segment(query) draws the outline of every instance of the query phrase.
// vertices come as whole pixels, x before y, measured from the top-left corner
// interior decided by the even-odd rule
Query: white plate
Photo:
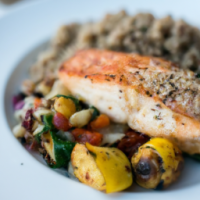
[[[179,181],[168,189],[164,191],[159,191],[144,190],[136,186],[124,192],[109,195],[99,192],[80,183],[73,181],[62,175],[50,169],[36,160],[40,158],[26,151],[18,141],[14,137],[11,132],[11,128],[13,124],[11,101],[11,96],[16,93],[23,78],[28,75],[28,66],[35,61],[36,56],[45,46],[45,42],[54,34],[56,29],[62,24],[77,21],[81,22],[91,20],[96,20],[100,18],[107,12],[113,12],[125,9],[131,13],[135,13],[139,11],[150,11],[159,16],[170,14],[177,18],[183,17],[188,21],[196,25],[200,25],[200,15],[199,8],[200,2],[197,0],[192,2],[183,0],[169,1],[152,0],[148,2],[143,0],[138,1],[130,0],[126,0],[120,1],[112,0],[101,2],[90,0],[79,1],[77,0],[70,1],[62,0],[44,0],[35,2],[20,8],[17,8],[0,20],[0,67],[1,71],[0,76],[0,103],[1,103],[0,116],[0,200],[26,200],[41,200],[39,199],[47,200],[64,199],[77,200],[81,198],[89,200],[92,199],[98,200],[103,199],[152,199],[156,200],[161,199],[186,199],[199,196],[200,184],[200,174],[199,167],[200,163],[187,159],[185,168]]]

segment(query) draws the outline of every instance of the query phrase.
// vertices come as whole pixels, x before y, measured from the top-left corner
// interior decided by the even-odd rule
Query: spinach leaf
[[[52,131],[50,131],[51,136],[53,140],[54,146],[54,151],[56,162],[56,164],[50,164],[50,167],[55,168],[67,167],[68,164],[71,158],[71,153],[76,143],[68,141],[61,140],[56,134],[56,132]]]
[[[196,76],[196,78],[200,78],[200,74],[197,73]]]
[[[44,127],[42,131],[35,136],[35,140],[39,143],[41,140],[41,138],[42,134],[49,131],[53,141],[53,150],[55,157],[56,161],[55,165],[54,163],[47,163],[50,167],[55,168],[67,167],[69,160],[70,162],[71,157],[71,153],[76,143],[68,141],[63,140],[56,134],[58,130],[55,128],[52,121],[53,121],[53,115],[51,114],[47,115],[44,115],[43,118]]]
[[[41,141],[41,135],[45,132],[49,131],[49,128],[45,126],[41,132],[39,132],[36,136],[35,134],[35,139],[39,144]]]
[[[49,115],[44,115],[43,118],[44,125],[50,130],[52,129],[56,129],[55,128],[53,124],[53,115],[51,114],[47,114]]]
[[[35,136],[35,140],[39,143],[41,140],[41,135],[45,132],[52,130],[56,130],[54,126],[52,120],[53,122],[53,115],[51,114],[47,114],[49,115],[44,115],[43,117],[43,121],[45,126],[41,132],[40,132],[36,135]]]
[[[92,121],[97,118],[100,114],[100,113],[96,107],[93,106],[89,107],[95,111],[93,113],[90,121]]]

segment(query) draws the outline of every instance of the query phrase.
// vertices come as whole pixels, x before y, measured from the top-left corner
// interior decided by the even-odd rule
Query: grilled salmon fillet
[[[133,129],[153,137],[162,137],[167,138],[179,146],[180,149],[190,154],[200,153],[200,80],[193,72],[181,70],[172,63],[158,58],[141,56],[134,54],[130,54],[101,50],[90,49],[77,52],[72,58],[63,63],[59,70],[59,77],[72,94],[79,97],[89,104],[93,105],[98,108],[101,112],[107,114],[113,122],[122,123],[126,123]]]

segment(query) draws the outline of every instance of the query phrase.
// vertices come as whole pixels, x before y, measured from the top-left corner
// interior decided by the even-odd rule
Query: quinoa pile
[[[60,27],[51,42],[51,46],[44,52],[40,54],[36,63],[31,67],[30,72],[31,78],[36,84],[44,79],[53,80],[57,79],[57,70],[62,62],[72,56],[78,49],[93,48],[107,49],[117,51],[138,53],[142,55],[150,55],[164,58],[178,64],[183,69],[189,69],[195,72],[199,72],[200,70],[199,62],[200,58],[200,31],[199,29],[188,24],[182,20],[175,21],[170,15],[160,19],[156,19],[152,14],[146,13],[140,13],[133,16],[129,15],[124,11],[121,11],[116,14],[107,14],[101,21],[82,24],[74,23]]]

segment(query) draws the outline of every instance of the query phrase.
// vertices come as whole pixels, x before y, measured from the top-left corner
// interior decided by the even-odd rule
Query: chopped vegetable
[[[54,131],[49,131],[45,133],[44,133],[42,137],[43,137],[42,139],[44,147],[51,159],[50,162],[48,159],[47,162],[50,166],[54,168],[67,167],[69,160],[70,162],[71,157],[71,153],[75,145],[75,143],[68,141],[64,141],[59,138]]]
[[[25,103],[24,100],[22,100],[17,103],[15,105],[14,109],[17,110],[22,109]]]
[[[78,143],[85,144],[87,142],[93,145],[98,146],[100,145],[102,141],[102,136],[103,138],[102,134],[99,133],[94,131],[91,131],[84,129],[77,128],[75,129],[71,132],[74,137],[75,137],[75,141],[80,142]]]
[[[45,149],[51,158],[52,160],[56,162],[55,154],[54,149],[54,145],[52,137],[50,133],[51,132],[46,132],[48,133],[44,133],[43,136],[43,144]]]
[[[38,124],[37,128],[34,130],[33,135],[34,136],[40,133],[41,131],[42,133],[45,127],[45,125]]]
[[[95,160],[97,165],[104,177],[106,182],[106,192],[108,193],[117,192],[125,189],[131,186],[133,180],[132,179],[132,172],[130,163],[128,159],[123,152],[116,148],[101,147],[97,147],[93,146],[86,142],[86,146],[88,150],[94,154],[95,154]]]
[[[105,134],[104,133],[103,138],[101,145],[110,146],[114,144],[115,143],[119,142],[125,135],[124,133],[107,133],[109,134]]]
[[[37,109],[42,103],[42,99],[40,98],[35,98],[34,101],[34,108]]]
[[[136,182],[141,186],[148,189],[161,189],[166,187],[177,179],[180,174],[183,164],[183,159],[181,151],[174,145],[168,140],[163,138],[154,138],[140,147],[137,153],[134,154],[131,160],[135,173]]]
[[[47,114],[49,115],[44,115],[43,117],[43,121],[45,125],[45,126],[49,128],[49,130],[55,129],[55,128],[53,124],[53,115],[51,114]]]
[[[102,114],[99,116],[90,123],[90,127],[94,130],[106,127],[107,126],[110,124],[110,120],[107,115],[103,114]]]
[[[29,96],[24,99],[25,105],[24,104],[23,109],[33,109],[34,99],[34,97],[33,96]]]
[[[43,116],[48,115],[53,115],[53,111],[49,109],[43,108],[38,108],[37,110],[33,112],[33,116],[40,122],[42,122]]]
[[[24,120],[26,112],[26,110],[22,109],[18,110],[17,109],[14,113],[14,118],[18,121],[16,122],[21,122],[21,124],[23,120]]]
[[[38,150],[40,147],[37,141],[35,140],[34,139],[28,148],[27,146],[28,149],[34,151],[38,151]]]
[[[41,138],[42,134],[50,130],[49,129],[49,128],[44,125],[44,126],[39,127],[38,131],[36,128],[37,132],[32,135],[34,136],[36,141],[39,143],[41,142]]]
[[[60,130],[56,133],[59,138],[65,141],[68,141],[75,142],[75,139],[71,132],[66,131],[66,132]]]
[[[45,97],[46,99],[50,99],[54,97],[59,94],[62,95],[69,95],[69,93],[68,89],[64,86],[60,80],[56,80],[58,81],[55,81],[53,86],[50,92],[51,93],[48,93]]]
[[[46,79],[42,81],[37,85],[37,86],[35,90],[35,91],[40,93],[44,96],[48,94],[50,92],[54,82],[54,80],[50,79]]]
[[[16,111],[16,108],[15,108],[17,104],[21,101],[23,101],[26,96],[25,94],[21,93],[18,94],[14,96],[13,95],[12,102],[13,106]]]
[[[150,138],[147,136],[141,133],[138,133],[132,130],[129,130],[125,133],[125,137],[123,138],[122,139],[119,143],[117,147],[121,150],[127,155],[130,160],[135,152],[136,154],[136,152],[140,146],[147,142]]]
[[[37,128],[39,124],[40,123],[36,120],[33,120],[33,123],[31,132],[34,132]]]
[[[25,118],[22,123],[22,125],[27,131],[31,131],[32,129],[33,121],[33,117],[32,113],[33,115],[33,111],[34,110],[30,109],[28,110],[27,111],[25,117]]]
[[[60,113],[58,112],[54,115],[53,119],[53,123],[55,127],[59,130],[67,131],[68,130],[72,127],[71,126],[68,119]]]
[[[60,97],[56,99],[54,104],[54,108],[55,110],[63,115],[64,115],[65,118],[69,119],[71,116],[72,115],[76,112],[76,107],[74,103],[74,101],[69,98]]]
[[[95,107],[93,106],[89,107],[94,110],[92,115],[91,120],[92,121],[97,118],[100,114],[99,110]]]
[[[88,124],[90,121],[94,110],[92,109],[86,109],[88,110],[84,110],[74,113],[70,118],[70,123],[73,127],[77,127],[80,128]]]
[[[33,92],[35,88],[35,84],[32,80],[28,79],[26,80],[24,80],[21,85],[21,90],[24,94],[29,95],[31,95]]]
[[[80,182],[84,183],[98,190],[104,190],[106,189],[106,185],[105,180],[95,161],[94,157],[90,154],[84,144],[76,144],[72,152],[71,158],[71,162],[74,170],[74,175],[78,178]]]
[[[15,137],[20,138],[20,137],[24,137],[26,130],[24,127],[22,127],[21,123],[17,125],[12,129],[14,130],[12,130],[15,136]]]
[[[36,141],[40,142],[42,134],[51,130],[55,131],[55,128],[53,124],[53,115],[51,114],[47,114],[49,115],[44,115],[43,118],[44,126],[42,126],[39,128],[40,129],[36,131],[38,132],[33,134],[35,137]]]
[[[89,108],[79,102],[76,98],[59,94],[50,100],[34,97],[28,97],[23,100],[18,101],[15,105],[15,109],[19,109],[15,113],[22,122],[22,126],[19,124],[12,130],[17,138],[24,137],[26,148],[33,150],[39,150],[43,155],[48,165],[53,168],[61,168],[70,169],[69,175],[78,178],[78,180],[98,190],[106,190],[107,193],[117,192],[127,188],[132,184],[132,172],[131,165],[128,158],[131,160],[135,176],[137,183],[143,187],[156,189],[166,187],[179,176],[183,162],[180,150],[167,140],[162,138],[152,139],[148,142],[149,137],[130,130],[124,134],[124,131],[119,124],[110,124],[110,120],[107,115],[101,113],[94,107]],[[85,110],[79,110],[82,106]],[[197,154],[194,158],[199,158]],[[116,133],[116,127],[119,132]],[[70,159],[72,164],[68,165],[70,161]],[[102,145],[105,147],[100,147]]]
[[[72,96],[67,95],[69,96],[67,96],[59,94],[60,95],[56,95],[56,97],[59,97],[57,98],[62,97],[66,99],[71,99],[74,103],[76,107],[76,111],[82,110],[81,109],[81,108],[79,100]]]

